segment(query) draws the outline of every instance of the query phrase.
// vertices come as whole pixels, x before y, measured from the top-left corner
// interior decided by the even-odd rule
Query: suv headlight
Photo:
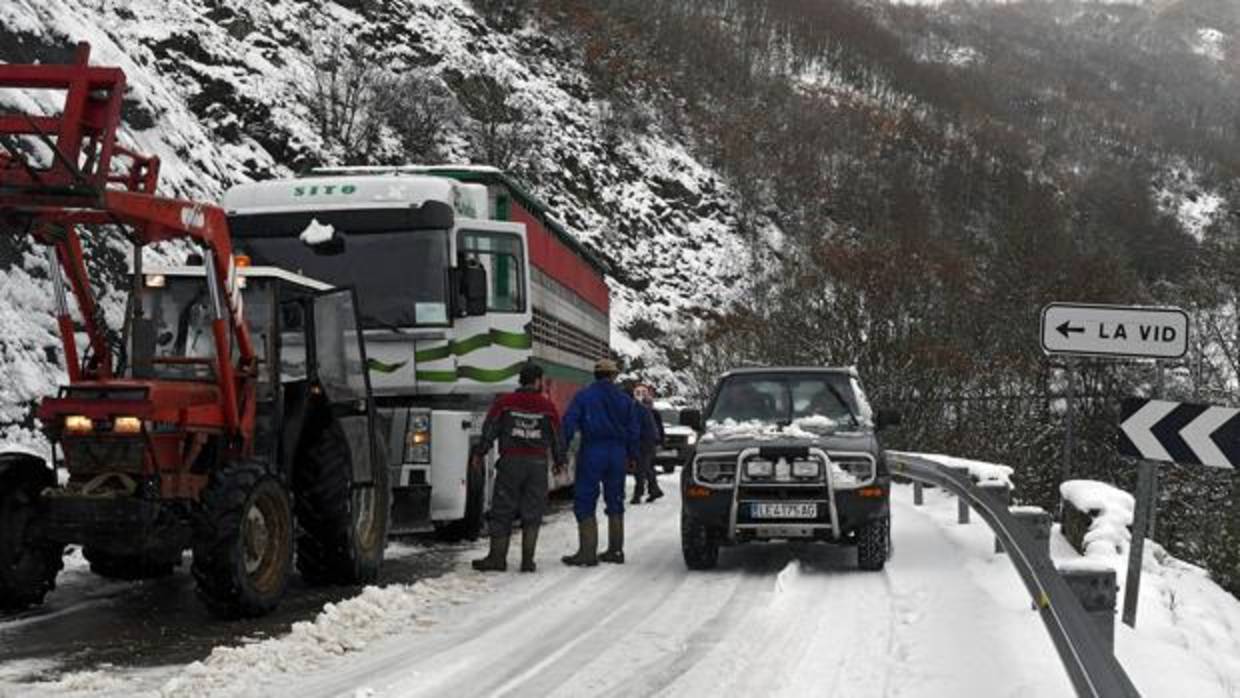
[[[696,432],[690,432],[686,437],[686,445],[692,446],[696,444],[698,436]]]
[[[699,481],[709,484],[720,484],[732,482],[736,471],[736,455],[726,456],[707,456],[697,458],[694,463],[694,474]]]
[[[792,463],[792,476],[796,478],[808,479],[820,477],[821,469],[821,465],[817,459],[811,459],[807,460],[794,460]]]
[[[773,477],[774,473],[774,462],[767,460],[754,458],[747,461],[745,465],[747,477],[764,479]]]

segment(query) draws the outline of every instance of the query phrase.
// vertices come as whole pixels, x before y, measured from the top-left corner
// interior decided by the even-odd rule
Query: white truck
[[[479,534],[489,486],[468,469],[468,459],[494,395],[515,389],[518,369],[531,359],[544,367],[550,395],[562,410],[575,391],[590,380],[590,366],[609,351],[609,300],[602,264],[549,215],[546,207],[502,171],[484,167],[399,167],[319,170],[308,176],[235,186],[224,197],[235,246],[255,266],[277,266],[337,287],[352,286],[358,294],[367,366],[389,457],[392,492],[392,534],[440,529],[469,539]],[[572,468],[553,479],[553,488],[571,484]]]

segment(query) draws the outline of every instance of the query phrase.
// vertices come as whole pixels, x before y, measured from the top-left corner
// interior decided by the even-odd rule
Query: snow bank
[[[892,451],[893,454],[904,455],[931,461],[950,468],[967,468],[972,479],[979,484],[986,483],[998,483],[1013,489],[1013,484],[1011,479],[1014,469],[1009,466],[978,461],[938,454],[920,453],[906,453]]]
[[[1060,491],[1065,501],[1080,511],[1090,514],[1093,522],[1083,539],[1086,557],[1115,557],[1126,549],[1131,537],[1128,528],[1132,523],[1135,501],[1132,495],[1106,483],[1087,480],[1072,480],[1060,484]]]
[[[420,613],[440,602],[461,602],[486,589],[490,581],[480,576],[449,575],[415,584],[384,587],[367,587],[359,596],[334,604],[327,604],[314,622],[297,622],[286,636],[237,647],[218,647],[204,661],[192,663],[163,685],[161,692],[163,698],[199,698],[264,694],[257,688],[260,683],[270,684],[316,669],[335,659],[361,651],[374,642],[410,629]]]

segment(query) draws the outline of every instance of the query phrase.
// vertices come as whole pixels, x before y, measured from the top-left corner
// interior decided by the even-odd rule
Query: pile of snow
[[[1154,197],[1160,212],[1175,218],[1184,232],[1201,241],[1207,228],[1225,211],[1226,199],[1218,193],[1205,187],[1198,172],[1187,162],[1177,160],[1158,176],[1154,184]]]
[[[1128,529],[1133,520],[1135,501],[1132,495],[1109,484],[1087,480],[1070,480],[1060,484],[1060,491],[1064,500],[1079,511],[1089,514],[1092,518],[1090,529],[1083,538],[1086,556],[1109,558],[1120,554],[1126,549],[1131,537]]]
[[[1204,27],[1197,30],[1196,35],[1196,41],[1191,48],[1192,52],[1218,62],[1223,61],[1226,57],[1226,52],[1227,35],[1221,31],[1214,28]]]
[[[1012,489],[1013,485],[1011,477],[1014,472],[1013,468],[1005,465],[983,462],[939,454],[923,453],[909,453],[892,451],[891,454],[902,455],[932,461],[949,468],[964,468],[968,470],[972,479],[979,484],[1000,484]]]
[[[329,224],[322,224],[316,219],[312,219],[311,221],[299,236],[300,241],[305,244],[311,246],[320,245],[330,241],[335,233],[334,227]]]
[[[326,605],[314,622],[297,622],[286,636],[242,646],[216,648],[207,659],[190,664],[161,688],[161,698],[198,698],[266,694],[271,692],[258,690],[259,685],[275,686],[282,680],[295,677],[362,650],[372,643],[415,627],[419,615],[428,608],[446,602],[459,603],[486,590],[491,582],[484,576],[448,575],[414,584],[383,587],[367,587],[360,595],[342,602]]]

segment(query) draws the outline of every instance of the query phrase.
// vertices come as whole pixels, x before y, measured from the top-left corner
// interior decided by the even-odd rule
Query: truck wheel
[[[704,524],[697,521],[682,510],[681,517],[681,543],[683,556],[686,566],[691,570],[708,570],[717,567],[719,552],[719,541],[714,531]]]
[[[339,423],[333,421],[315,442],[302,450],[293,477],[296,500],[295,510],[299,531],[297,538],[297,568],[308,583],[316,585],[329,584],[352,585],[373,583],[378,579],[386,544],[390,491],[388,486],[386,462],[375,468],[373,486],[353,487],[352,460],[347,439]]]
[[[462,519],[454,521],[440,529],[441,537],[451,541],[474,541],[478,539],[482,532],[485,514],[485,477],[475,473],[474,469],[467,467],[467,476],[466,485],[467,495],[465,511]]]
[[[199,597],[213,615],[225,619],[260,616],[273,610],[284,595],[292,565],[292,514],[287,489],[258,463],[245,462],[230,465],[213,475],[202,495],[199,526],[195,536],[192,569]]]
[[[64,546],[39,539],[38,531],[40,520],[45,514],[40,502],[40,494],[43,489],[55,485],[54,473],[35,457],[10,458],[0,455],[0,611],[14,611],[42,603],[47,593],[54,589],[56,576],[63,567]]]
[[[179,551],[175,556],[165,554],[113,555],[85,546],[83,554],[90,564],[91,571],[98,576],[116,580],[131,581],[160,578],[172,574],[180,559]]]
[[[888,515],[881,518],[869,521],[860,527],[857,536],[857,546],[858,566],[861,570],[872,571],[879,571],[883,569],[888,556],[890,541],[890,519]]]

